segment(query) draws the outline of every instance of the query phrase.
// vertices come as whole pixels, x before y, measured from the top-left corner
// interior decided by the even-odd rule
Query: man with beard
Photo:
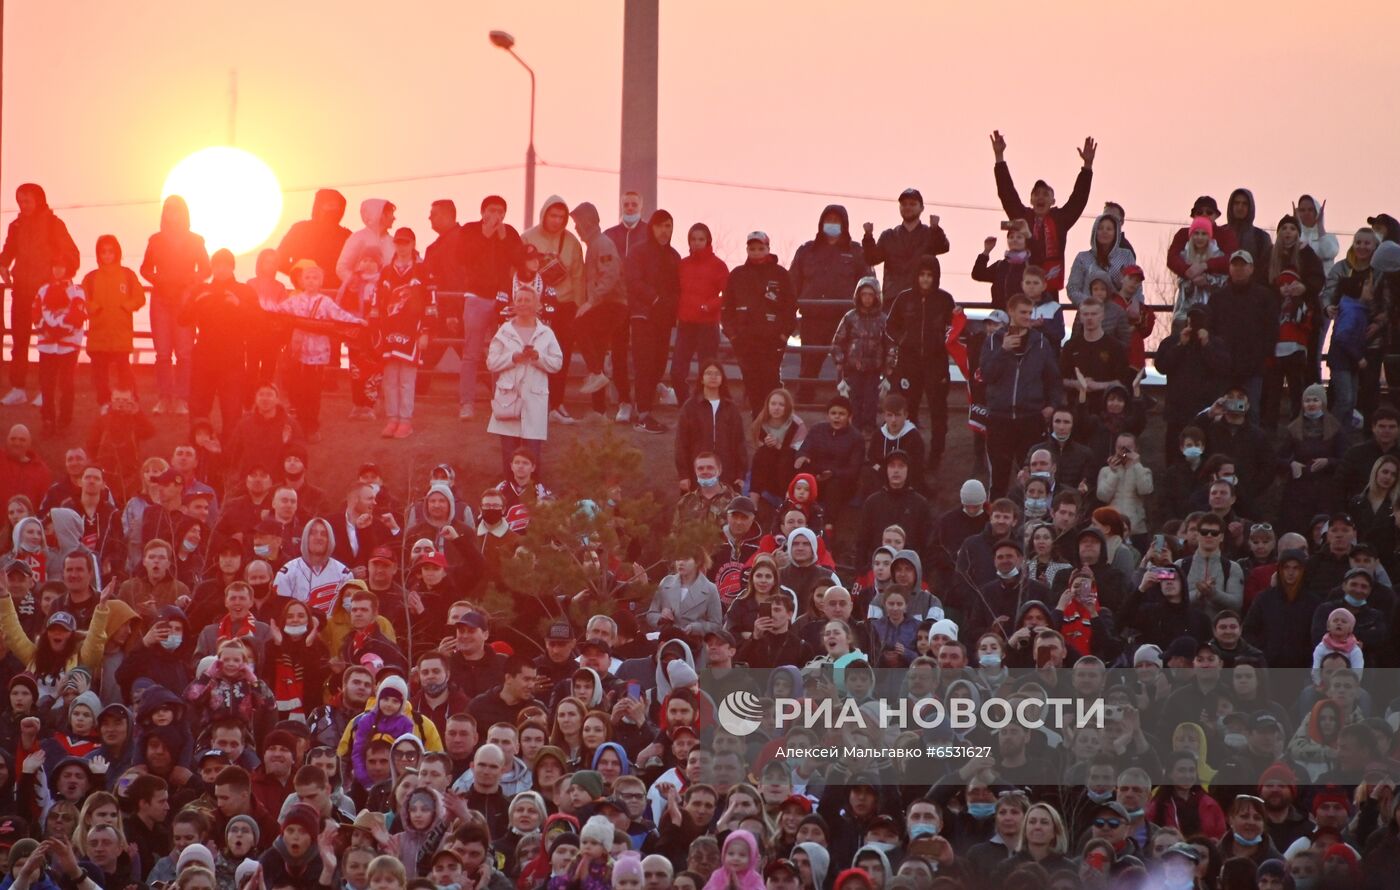
[[[440,651],[430,650],[419,656],[416,662],[418,683],[416,693],[410,698],[415,714],[432,721],[435,726],[446,727],[455,716],[467,713],[470,701],[459,689],[452,688],[450,683],[447,658]]]
[[[340,689],[331,697],[330,701],[312,713],[309,725],[317,745],[338,748],[346,727],[352,719],[362,713],[374,687],[373,674],[366,668],[359,665],[352,665],[345,668],[341,678]]]
[[[940,226],[938,215],[931,215],[928,225],[921,220],[924,208],[924,203],[920,190],[911,187],[904,190],[898,197],[901,225],[884,230],[876,241],[873,223],[866,222],[863,227],[862,249],[866,263],[872,267],[884,263],[885,271],[882,287],[887,300],[891,300],[905,290],[913,286],[920,259],[925,256],[934,257],[947,253],[950,247],[949,241]]]

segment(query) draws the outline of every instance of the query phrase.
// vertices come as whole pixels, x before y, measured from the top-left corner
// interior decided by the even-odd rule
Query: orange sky
[[[1066,197],[1078,164],[1074,148],[1090,133],[1101,142],[1089,215],[1112,197],[1138,219],[1183,220],[1194,196],[1248,185],[1260,201],[1260,223],[1271,227],[1303,190],[1328,200],[1328,228],[1344,234],[1381,209],[1400,214],[1400,187],[1376,171],[1400,169],[1396,117],[1386,98],[1398,66],[1388,40],[1400,20],[1394,7],[1372,6],[1365,26],[1347,27],[1312,4],[1247,2],[1192,8],[1193,4],[1060,2],[1018,21],[1007,15],[1021,5],[958,2],[662,2],[660,173],[889,198],[846,201],[856,227],[867,218],[883,228],[897,218],[893,197],[914,184],[943,219],[954,248],[944,262],[945,286],[964,299],[986,297],[966,276],[986,234],[996,234],[1000,211],[934,207],[935,203],[994,206],[988,133],[999,126],[1010,144],[1008,159],[1023,188],[1042,175]],[[485,38],[488,28],[508,29],[539,76],[537,149],[543,162],[615,168],[618,161],[622,4],[432,0],[387,5],[348,0],[251,0],[214,4],[145,0],[139,3],[10,3],[6,25],[3,168],[0,181],[7,216],[19,181],[41,181],[55,206],[150,200],[144,205],[63,210],[88,263],[97,234],[117,233],[133,266],[158,219],[156,200],[168,168],[193,150],[226,141],[228,70],[239,69],[238,145],[268,160],[288,189],[339,185],[355,207],[364,197],[389,197],[425,244],[427,204],[452,196],[468,219],[488,191],[506,195],[517,225],[524,177],[517,171],[365,186],[348,184],[520,163],[526,136],[528,78]],[[784,260],[813,232],[824,198],[661,181],[661,203],[676,215],[679,230],[698,220],[710,223],[722,254],[736,260],[744,232],[765,228]],[[540,168],[537,194],[598,202],[605,218],[615,214],[616,177]],[[1131,221],[1126,229],[1153,277],[1172,227]],[[311,195],[291,192],[277,235],[307,211]],[[1071,235],[1072,250],[1088,242],[1087,219]]]

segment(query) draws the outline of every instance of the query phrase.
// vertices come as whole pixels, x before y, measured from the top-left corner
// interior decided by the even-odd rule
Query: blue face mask
[[[1347,604],[1354,607],[1364,607],[1367,603],[1367,601],[1363,599],[1358,599],[1349,594],[1344,594],[1344,599]]]
[[[1111,789],[1099,792],[1091,790],[1086,790],[1086,796],[1093,802],[1097,804],[1101,804],[1113,798],[1115,792]]]
[[[1048,498],[1025,498],[1025,511],[1028,516],[1041,516],[1045,515],[1049,512],[1050,502]]]
[[[1233,839],[1236,844],[1247,847],[1254,847],[1262,844],[1263,836],[1252,839],[1247,839],[1243,837],[1238,833],[1232,832]]]
[[[623,224],[630,228],[635,226],[640,222],[641,218],[640,213],[632,214],[627,214],[625,213],[620,216]]]
[[[255,545],[253,548],[254,555],[260,558],[265,558],[271,555],[271,545]]]
[[[995,814],[996,804],[993,802],[968,803],[968,813],[975,819],[979,821],[990,817]]]
[[[161,641],[161,645],[167,650],[173,651],[179,648],[183,641],[182,636],[176,635],[168,635],[165,639]]]
[[[979,657],[979,663],[982,667],[990,669],[996,669],[1000,667],[1002,663],[1002,656],[998,653],[982,653]]]
[[[712,488],[718,486],[720,480],[716,477],[712,477],[710,478],[698,478],[697,481],[700,487],[707,488]]]
[[[1304,417],[1310,420],[1316,420],[1322,417],[1325,412],[1321,409],[1311,410],[1304,409],[1302,413]]]
[[[1130,821],[1135,821],[1144,817],[1145,811],[1142,807],[1137,809],[1128,811],[1128,816]]]
[[[928,823],[919,823],[910,826],[908,832],[911,840],[921,837],[928,836],[932,836],[937,834],[936,826]]]
[[[842,233],[842,225],[838,222],[822,223],[822,231],[825,236],[833,238],[839,237]]]
[[[1182,449],[1183,456],[1192,461],[1199,460],[1203,454],[1203,448],[1199,446],[1187,446]]]

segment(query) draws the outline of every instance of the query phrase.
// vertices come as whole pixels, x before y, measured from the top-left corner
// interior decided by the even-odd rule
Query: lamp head
[[[508,32],[500,30],[491,30],[489,33],[489,39],[494,46],[501,48],[505,50],[509,50],[513,48],[515,41],[514,37]]]

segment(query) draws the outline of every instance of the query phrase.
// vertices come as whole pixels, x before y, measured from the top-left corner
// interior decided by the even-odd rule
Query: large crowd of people
[[[0,486],[9,549],[0,565],[0,890],[834,890],[1391,888],[1400,858],[1400,687],[1389,678],[1400,663],[1400,415],[1385,394],[1400,371],[1400,221],[1377,214],[1342,253],[1318,200],[1304,194],[1266,231],[1249,189],[1197,198],[1165,258],[1176,291],[1154,311],[1117,202],[1072,234],[1089,203],[1097,144],[1087,139],[1068,201],[1037,179],[1023,204],[999,132],[991,137],[1004,236],[967,255],[994,308],[974,321],[940,283],[953,247],[916,188],[898,195],[898,222],[857,238],[845,207],[826,206],[814,234],[785,265],[762,230],[747,235],[745,262],[729,270],[699,221],[676,250],[674,217],[623,194],[619,223],[605,229],[595,204],[546,198],[538,225],[518,233],[495,195],[464,225],[450,199],[433,202],[426,246],[383,199],[364,200],[358,232],[341,225],[347,201],[330,188],[242,282],[227,250],[208,253],[180,198],[169,197],[137,271],[113,236],[99,238],[91,271],[38,185],[23,185],[1,254],[12,341]],[[830,736],[772,722],[743,737],[718,724],[716,702],[738,690],[760,699],[860,697],[875,686],[897,698],[1042,700],[1054,694],[1106,701],[1104,725],[917,731],[899,739],[987,746],[930,779],[898,761],[855,773],[840,759],[777,754]],[[674,436],[675,524],[708,525],[716,547],[677,554],[656,570],[603,561],[587,540],[543,538],[530,512],[565,489],[543,451],[551,431],[583,420],[630,424],[646,447]],[[464,472],[444,453],[413,501],[400,502],[372,462],[345,491],[325,491],[321,412],[345,409],[395,441],[415,436],[416,399],[449,349],[460,356],[456,404],[464,436],[497,436],[502,464]],[[625,598],[518,587],[501,566],[543,548],[563,550],[632,591]],[[537,628],[493,614],[487,592],[501,590],[554,605]],[[133,366],[136,317],[146,307],[155,351],[154,392],[143,392]],[[968,383],[968,423],[947,424],[953,366]],[[80,354],[85,352],[97,409],[74,416]],[[37,436],[79,441],[51,468],[34,450]],[[802,343],[798,378],[782,378],[791,335]],[[178,432],[171,453],[152,453],[157,428]],[[963,467],[948,446],[967,436],[975,459]],[[1150,357],[1166,386],[1143,390]],[[654,483],[624,478],[618,496]]]

